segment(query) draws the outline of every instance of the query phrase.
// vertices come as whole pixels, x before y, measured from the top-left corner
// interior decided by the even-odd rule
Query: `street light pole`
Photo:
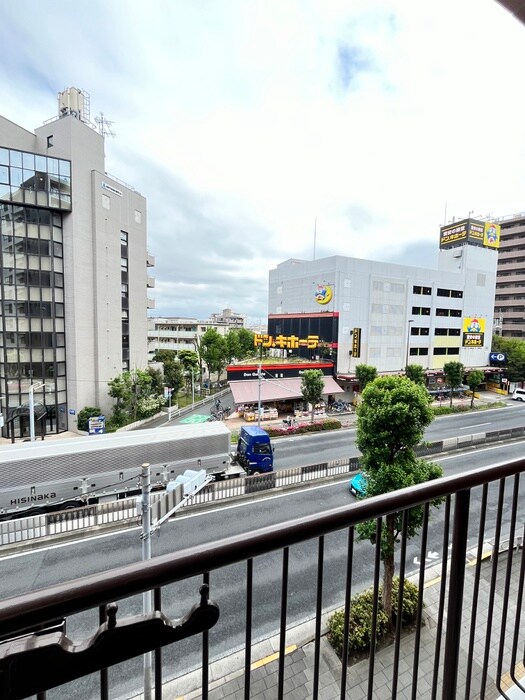
[[[42,388],[46,385],[43,382],[38,384],[31,384],[29,388],[29,408],[30,430],[30,442],[35,441],[35,428],[34,405],[34,391]]]
[[[411,319],[408,320],[407,341],[406,356],[405,373],[409,363],[409,359],[410,339],[410,324],[414,321]]]
[[[257,426],[260,427],[261,413],[261,383],[262,373],[261,369],[262,367],[261,362],[258,367],[258,371],[257,375],[258,377],[258,401],[257,422]]]
[[[142,561],[149,561],[151,558],[151,517],[149,497],[151,489],[150,464],[145,462],[141,467],[141,497],[142,531],[141,535],[142,543]],[[152,694],[152,652],[147,652],[144,656],[144,700],[151,700]],[[143,593],[143,611],[144,615],[150,615],[153,609],[151,591],[147,591]]]
[[[260,429],[261,413],[261,392],[262,370],[262,358],[263,348],[261,344],[260,349],[260,359],[258,367],[257,375],[258,381],[258,400],[257,421],[257,425]]]

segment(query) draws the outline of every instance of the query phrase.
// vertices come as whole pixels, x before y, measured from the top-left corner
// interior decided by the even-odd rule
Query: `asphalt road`
[[[152,539],[153,556],[166,553],[273,524],[316,513],[353,502],[345,481],[276,495],[259,500],[221,506],[203,512],[181,516],[163,527],[160,537]],[[3,597],[7,597],[140,560],[141,552],[139,532],[135,530],[61,545],[0,559],[0,571]],[[222,618],[210,634],[211,656],[219,657],[244,644],[245,564],[239,564],[210,574],[211,595],[220,605]],[[254,641],[267,637],[279,628],[282,557],[281,552],[256,558],[254,565]],[[312,617],[315,612],[317,542],[309,541],[291,548],[287,622],[291,625]],[[347,532],[338,532],[326,536],[323,583],[323,608],[328,609],[341,605],[344,587],[347,546]],[[460,455],[446,455],[439,459],[448,475],[522,456],[524,442],[507,445],[495,445]],[[418,570],[418,560],[425,559],[434,565],[442,555],[443,507],[432,514],[427,551],[421,553],[417,536],[408,544],[407,565],[409,570]],[[163,611],[175,618],[181,616],[198,600],[199,581],[186,581],[163,590]],[[179,673],[200,665],[200,639],[194,638],[172,646],[164,655],[164,668]],[[110,670],[111,697],[124,696],[140,685],[142,674],[141,659]],[[352,572],[352,589],[357,590],[370,584],[372,548],[369,542],[356,542]],[[68,619],[68,632],[74,640],[91,636],[97,625],[96,614],[85,614]],[[77,683],[71,693],[77,700],[97,696],[99,678],[89,677]],[[136,597],[119,603],[119,615],[136,614],[142,610],[142,598]],[[470,510],[472,541],[477,540],[479,504],[479,493],[474,493]],[[496,488],[492,489],[485,540],[493,536]],[[48,693],[48,698],[68,697],[68,688]],[[504,508],[504,518],[508,519],[510,509]],[[521,503],[525,495],[522,481]],[[503,533],[509,527],[504,522]]]
[[[360,454],[355,445],[356,432],[355,428],[286,438],[274,441],[275,469],[281,469],[311,464],[316,461],[326,461],[356,456]],[[504,408],[439,417],[435,419],[425,432],[424,439],[431,442],[449,438],[510,428],[525,426],[525,404],[511,402]]]

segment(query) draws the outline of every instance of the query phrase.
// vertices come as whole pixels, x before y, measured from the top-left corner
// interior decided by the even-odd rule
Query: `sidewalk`
[[[293,700],[306,700],[313,697],[314,654],[313,627],[312,621],[287,632],[284,671],[284,696]],[[424,624],[419,647],[417,697],[426,699],[431,697],[435,662],[441,567],[436,566],[426,569]],[[252,663],[250,697],[254,700],[276,700],[278,686],[279,638],[276,637],[252,648]],[[492,564],[487,551],[481,569],[471,683],[470,698],[478,698],[483,671]],[[244,654],[239,653],[211,665],[209,700],[242,700],[244,696]],[[506,622],[503,628],[504,646],[502,688],[509,691],[509,698],[523,700],[525,696],[518,687],[514,687],[510,678],[509,666],[516,613],[516,601],[521,553],[515,554]],[[324,635],[320,643],[319,698],[323,700],[340,700],[342,664]],[[503,584],[496,587],[485,696],[485,700],[496,700],[501,697],[495,683],[504,598]],[[458,674],[458,697],[465,697],[465,678],[469,640],[475,560],[466,564],[466,573],[460,659]],[[373,697],[382,700],[392,698],[392,682],[394,646],[376,652],[374,670]],[[397,695],[397,700],[411,700],[415,635],[410,633],[401,639]],[[347,688],[346,697],[352,700],[366,700],[368,693],[369,660],[363,660],[347,669]],[[200,673],[195,672],[166,685],[166,696],[172,700],[196,700],[201,697]],[[440,644],[440,670],[437,696],[441,698],[441,680],[445,634],[443,633]],[[497,581],[501,584],[505,571],[507,553],[499,559]],[[525,679],[525,668],[519,663],[515,673],[518,679]],[[518,660],[523,654],[522,646],[518,651]]]

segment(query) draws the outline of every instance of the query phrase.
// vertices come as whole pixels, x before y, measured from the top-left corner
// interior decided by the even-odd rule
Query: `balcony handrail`
[[[336,508],[325,513],[306,516],[288,522],[286,528],[279,524],[262,528],[254,532],[231,537],[157,557],[150,561],[131,564],[107,571],[103,576],[98,573],[50,587],[45,590],[28,593],[0,602],[0,638],[70,615],[202,574],[339,530],[444,497],[449,496],[525,472],[525,459],[518,459],[438,479]]]

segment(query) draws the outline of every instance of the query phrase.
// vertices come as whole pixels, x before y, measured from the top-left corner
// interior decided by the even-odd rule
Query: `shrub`
[[[333,430],[341,428],[341,422],[336,419],[330,419],[322,422],[307,423],[289,428],[268,426],[264,426],[264,428],[270,437],[282,437],[292,435],[303,434],[315,432],[319,432],[325,430]]]
[[[366,652],[370,650],[373,603],[373,589],[367,589],[352,598],[350,608],[348,651],[350,655]],[[402,625],[411,625],[416,619],[418,602],[418,586],[405,579],[403,593],[403,609]],[[343,651],[344,629],[344,610],[338,610],[329,617],[328,624],[328,640],[341,659]],[[382,586],[380,586],[378,595],[379,599],[377,619],[376,643],[385,638],[388,631],[388,618],[381,605]],[[397,603],[399,587],[399,578],[394,578],[393,585],[393,604],[394,622],[397,616]]]
[[[85,407],[78,412],[77,419],[77,426],[78,430],[84,431],[88,432],[88,424],[89,418],[99,416],[101,415],[101,410],[97,407]]]

